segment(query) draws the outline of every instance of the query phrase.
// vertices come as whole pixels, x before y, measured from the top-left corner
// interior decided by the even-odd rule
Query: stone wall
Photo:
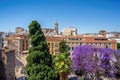
[[[6,76],[6,80],[15,80],[15,51],[14,50],[10,50],[10,51],[6,49],[5,48],[2,52],[2,57],[4,64],[4,68]]]
[[[6,80],[6,77],[4,69],[4,64],[2,58],[2,53],[0,49],[0,70],[1,68],[0,73],[0,80]]]

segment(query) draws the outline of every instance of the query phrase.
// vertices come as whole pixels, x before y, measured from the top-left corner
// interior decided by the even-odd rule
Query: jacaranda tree
[[[116,60],[115,55],[115,51],[109,48],[99,48],[98,50],[98,54],[100,54],[99,59],[100,57],[100,67],[104,70],[104,74],[108,77],[113,77],[115,74],[117,70],[116,69],[115,64]]]
[[[49,53],[49,49],[47,44],[46,39],[41,29],[41,28],[40,24],[36,21],[32,21],[32,22],[29,26],[29,34],[31,46],[29,50],[29,53],[27,58],[26,73],[27,71],[28,80],[55,80],[55,74],[54,69],[52,65],[52,57]]]
[[[108,76],[113,76],[115,74],[116,70],[114,63],[116,62],[116,60],[114,54],[115,51],[111,49],[107,48],[98,48],[88,45],[84,45],[86,46],[78,46],[75,48],[74,49],[72,55],[72,67],[73,71],[78,72],[82,72],[84,76],[85,75],[87,75],[88,74],[92,76],[90,77],[94,79],[91,80],[94,80],[96,76],[97,79],[99,76],[99,74],[106,74]]]
[[[117,50],[115,54],[117,61],[115,64],[115,65],[118,70],[116,74],[116,76],[119,80],[120,78],[120,50]]]

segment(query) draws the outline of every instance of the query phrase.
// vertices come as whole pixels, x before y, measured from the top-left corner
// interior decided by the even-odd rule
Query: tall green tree
[[[49,49],[47,44],[46,39],[41,29],[41,28],[40,24],[36,21],[32,21],[30,25],[29,26],[29,34],[31,46],[29,50],[29,53],[27,58],[26,73],[27,71],[28,80],[55,80],[55,76],[56,77],[52,63],[52,57],[49,53]]]
[[[120,43],[117,43],[117,50],[120,50]]]

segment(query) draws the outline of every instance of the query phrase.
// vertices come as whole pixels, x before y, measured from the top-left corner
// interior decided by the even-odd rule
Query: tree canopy
[[[120,50],[120,43],[117,43],[117,50]]]
[[[67,76],[68,71],[69,73],[71,61],[69,57],[70,53],[69,55],[68,48],[68,44],[67,46],[65,41],[61,41],[59,44],[59,54],[55,56],[54,57],[54,61],[55,71],[59,74],[60,78],[60,80],[66,80]],[[65,77],[65,75],[66,75],[66,76]]]
[[[66,45],[66,40],[65,42],[64,40],[60,42],[59,45],[59,52],[62,53],[68,53],[69,49],[69,47],[70,46]]]
[[[103,74],[107,76],[114,76],[117,71],[115,64],[114,64],[116,61],[115,54],[114,56],[115,50],[113,50],[109,48],[98,48],[88,45],[84,45],[86,46],[78,46],[75,48],[74,48],[72,56],[72,67],[73,71],[82,72],[85,76],[87,73],[92,74],[90,73],[94,74],[93,73],[97,75],[98,75],[98,71],[100,74]]]
[[[49,53],[49,49],[47,44],[46,39],[41,29],[41,25],[36,21],[32,21],[30,25],[29,26],[29,34],[31,46],[29,50],[29,53],[27,59],[26,71],[28,76],[28,80],[55,80],[55,76],[56,77],[52,63],[52,57]]]

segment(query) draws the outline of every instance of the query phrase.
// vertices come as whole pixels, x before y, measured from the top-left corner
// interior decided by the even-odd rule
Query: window
[[[103,41],[104,40],[105,41],[109,39],[106,38],[95,38],[95,40]]]
[[[62,40],[67,40],[65,38]]]
[[[108,48],[111,48],[111,43],[109,43],[108,46]]]
[[[98,44],[101,46],[99,47],[102,47],[102,43]]]
[[[104,45],[105,49],[107,46],[105,42]]]
[[[72,51],[74,48],[75,47],[72,47]]]
[[[55,47],[58,47],[58,45],[59,44],[55,43]]]
[[[48,43],[48,47],[50,47],[50,43]]]
[[[80,47],[82,44],[83,43],[80,43]]]
[[[60,50],[56,49],[55,48],[55,52],[58,52]]]

